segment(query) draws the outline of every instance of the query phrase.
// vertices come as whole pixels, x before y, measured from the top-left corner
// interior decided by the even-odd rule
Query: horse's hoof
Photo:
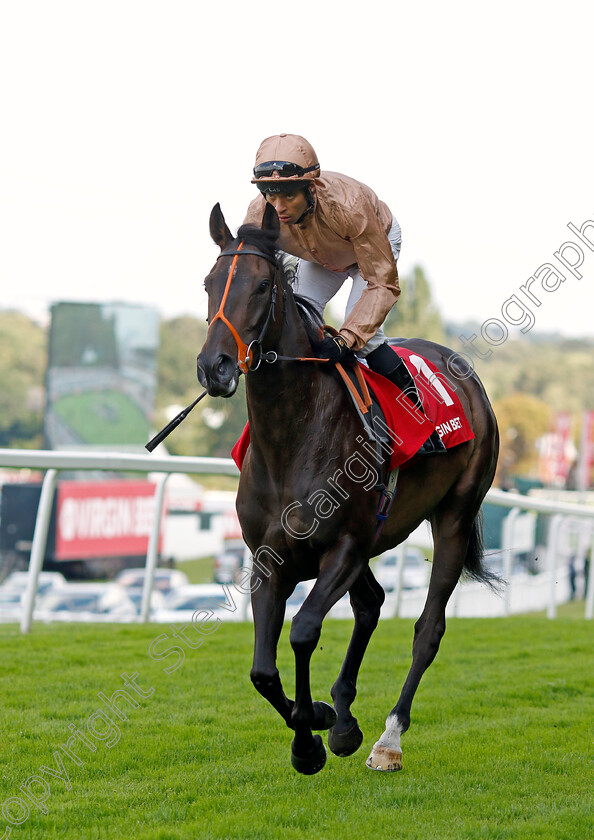
[[[366,766],[371,769],[391,772],[402,770],[402,752],[398,750],[393,750],[385,746],[375,745],[371,753],[366,762]]]
[[[350,729],[343,733],[337,733],[331,728],[328,733],[328,744],[332,752],[339,757],[344,757],[349,756],[358,750],[361,745],[363,738],[363,734],[356,719]]]
[[[311,725],[311,730],[328,730],[337,723],[337,715],[333,707],[329,704],[323,701],[313,701],[314,719]]]
[[[291,763],[295,770],[300,773],[306,775],[312,775],[318,773],[324,766],[326,762],[326,751],[321,736],[315,734],[313,748],[305,755],[296,755],[294,751],[294,745],[295,741],[293,741],[291,752]]]

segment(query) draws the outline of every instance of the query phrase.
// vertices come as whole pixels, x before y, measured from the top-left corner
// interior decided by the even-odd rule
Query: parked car
[[[16,571],[9,574],[0,587],[0,621],[20,621],[22,614],[23,599],[26,591],[29,573],[25,571]],[[65,578],[60,572],[39,572],[36,604],[40,603],[40,599],[46,592],[55,590],[68,585]]]
[[[137,616],[139,616],[141,612],[143,591],[142,585],[137,587],[126,587],[126,593],[128,597],[132,602],[135,608]],[[149,615],[150,620],[154,620],[155,615],[158,610],[162,609],[165,601],[165,595],[160,591],[153,589],[151,596]]]
[[[315,580],[304,581],[299,582],[292,593],[286,601],[285,620],[289,620],[293,618],[299,610],[315,584]]]
[[[11,622],[20,621],[22,613],[22,599],[25,592],[20,590],[0,587],[0,622]]]
[[[37,594],[41,595],[50,590],[62,587],[67,585],[67,581],[63,574],[59,572],[42,572],[38,575]],[[18,590],[22,592],[26,591],[29,575],[29,571],[14,571],[5,578],[0,589],[7,589]]]
[[[289,622],[294,617],[299,610],[313,587],[315,580],[310,580],[297,583],[296,587],[287,600],[286,604],[284,620]],[[253,622],[253,616],[251,600],[247,608],[247,619]]]
[[[155,571],[153,589],[160,592],[165,595],[175,589],[188,585],[189,581],[187,575],[178,569],[158,568]],[[143,587],[146,573],[146,568],[131,568],[120,571],[114,578],[114,582],[126,588],[130,587],[132,588]]]
[[[216,617],[224,621],[241,621],[244,617],[242,606],[245,596],[233,587],[224,587],[218,584],[196,584],[182,587],[172,592],[165,598],[162,608],[156,611],[153,621],[165,623],[182,622],[191,623],[193,614],[198,610],[205,610],[212,611]]]
[[[352,608],[349,595],[347,592],[330,610],[328,614],[328,618],[347,619],[352,619],[354,614]]]
[[[34,619],[42,621],[120,621],[136,619],[136,609],[123,587],[113,583],[72,583],[63,588],[46,593],[39,601],[39,605],[34,612]]]
[[[246,546],[243,540],[239,539],[235,540],[226,540],[224,544],[223,551],[214,558],[214,582],[219,584],[232,583],[236,580],[236,574],[243,564],[246,550]]]
[[[406,590],[424,587],[428,585],[431,566],[420,549],[405,545],[405,563],[402,578],[402,588]],[[378,557],[373,567],[374,575],[386,593],[394,591],[397,584],[398,562],[398,553],[396,549],[390,549]]]

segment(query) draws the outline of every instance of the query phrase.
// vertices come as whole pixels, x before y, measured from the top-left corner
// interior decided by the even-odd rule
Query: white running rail
[[[39,576],[44,558],[54,492],[59,472],[65,470],[95,470],[159,474],[156,481],[154,518],[147,551],[146,569],[140,621],[147,622],[158,554],[159,530],[166,480],[173,473],[223,475],[236,476],[240,473],[231,458],[161,456],[112,452],[25,450],[0,449],[0,467],[20,469],[45,470],[33,539],[29,568],[29,578],[24,600],[21,627],[23,633],[30,632]],[[510,508],[510,515],[516,517],[521,510],[553,514],[548,553],[548,563],[553,588],[557,560],[556,541],[564,517],[584,517],[593,523],[591,557],[594,557],[594,507],[533,498],[492,488],[485,498],[489,503]],[[594,611],[594,575],[590,574],[586,596],[585,618],[592,619]],[[556,614],[556,593],[552,590],[547,614],[552,619]],[[508,564],[512,562],[513,546],[507,546],[506,556]]]
[[[29,573],[20,626],[23,633],[30,632],[38,586],[38,579],[44,558],[55,487],[59,470],[103,470],[127,472],[158,473],[155,490],[155,509],[147,551],[146,568],[141,609],[141,621],[148,621],[154,576],[158,555],[159,533],[166,481],[171,473],[228,475],[237,476],[239,471],[232,459],[199,457],[161,456],[106,452],[90,452],[0,449],[0,467],[12,468],[45,469],[33,538],[29,567]]]

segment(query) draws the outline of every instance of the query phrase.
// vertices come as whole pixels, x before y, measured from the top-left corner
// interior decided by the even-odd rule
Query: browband
[[[271,263],[275,266],[279,265],[275,258],[270,257],[261,252],[255,250],[247,249],[242,249],[235,251],[223,251],[218,255],[217,260],[222,257],[228,256],[243,255],[254,255],[265,259]]]

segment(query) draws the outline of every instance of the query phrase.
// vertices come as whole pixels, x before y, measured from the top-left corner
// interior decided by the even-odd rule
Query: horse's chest
[[[337,536],[353,528],[358,529],[360,519],[365,530],[376,501],[375,494],[366,492],[362,485],[347,481],[341,469],[328,469],[327,463],[324,469],[304,468],[292,471],[285,469],[282,476],[274,478],[266,470],[259,473],[253,469],[243,474],[238,497],[238,515],[247,541],[253,551],[266,544],[278,550],[289,548],[294,552],[307,554],[313,548],[322,549],[336,540]],[[371,483],[376,483],[373,474]]]

